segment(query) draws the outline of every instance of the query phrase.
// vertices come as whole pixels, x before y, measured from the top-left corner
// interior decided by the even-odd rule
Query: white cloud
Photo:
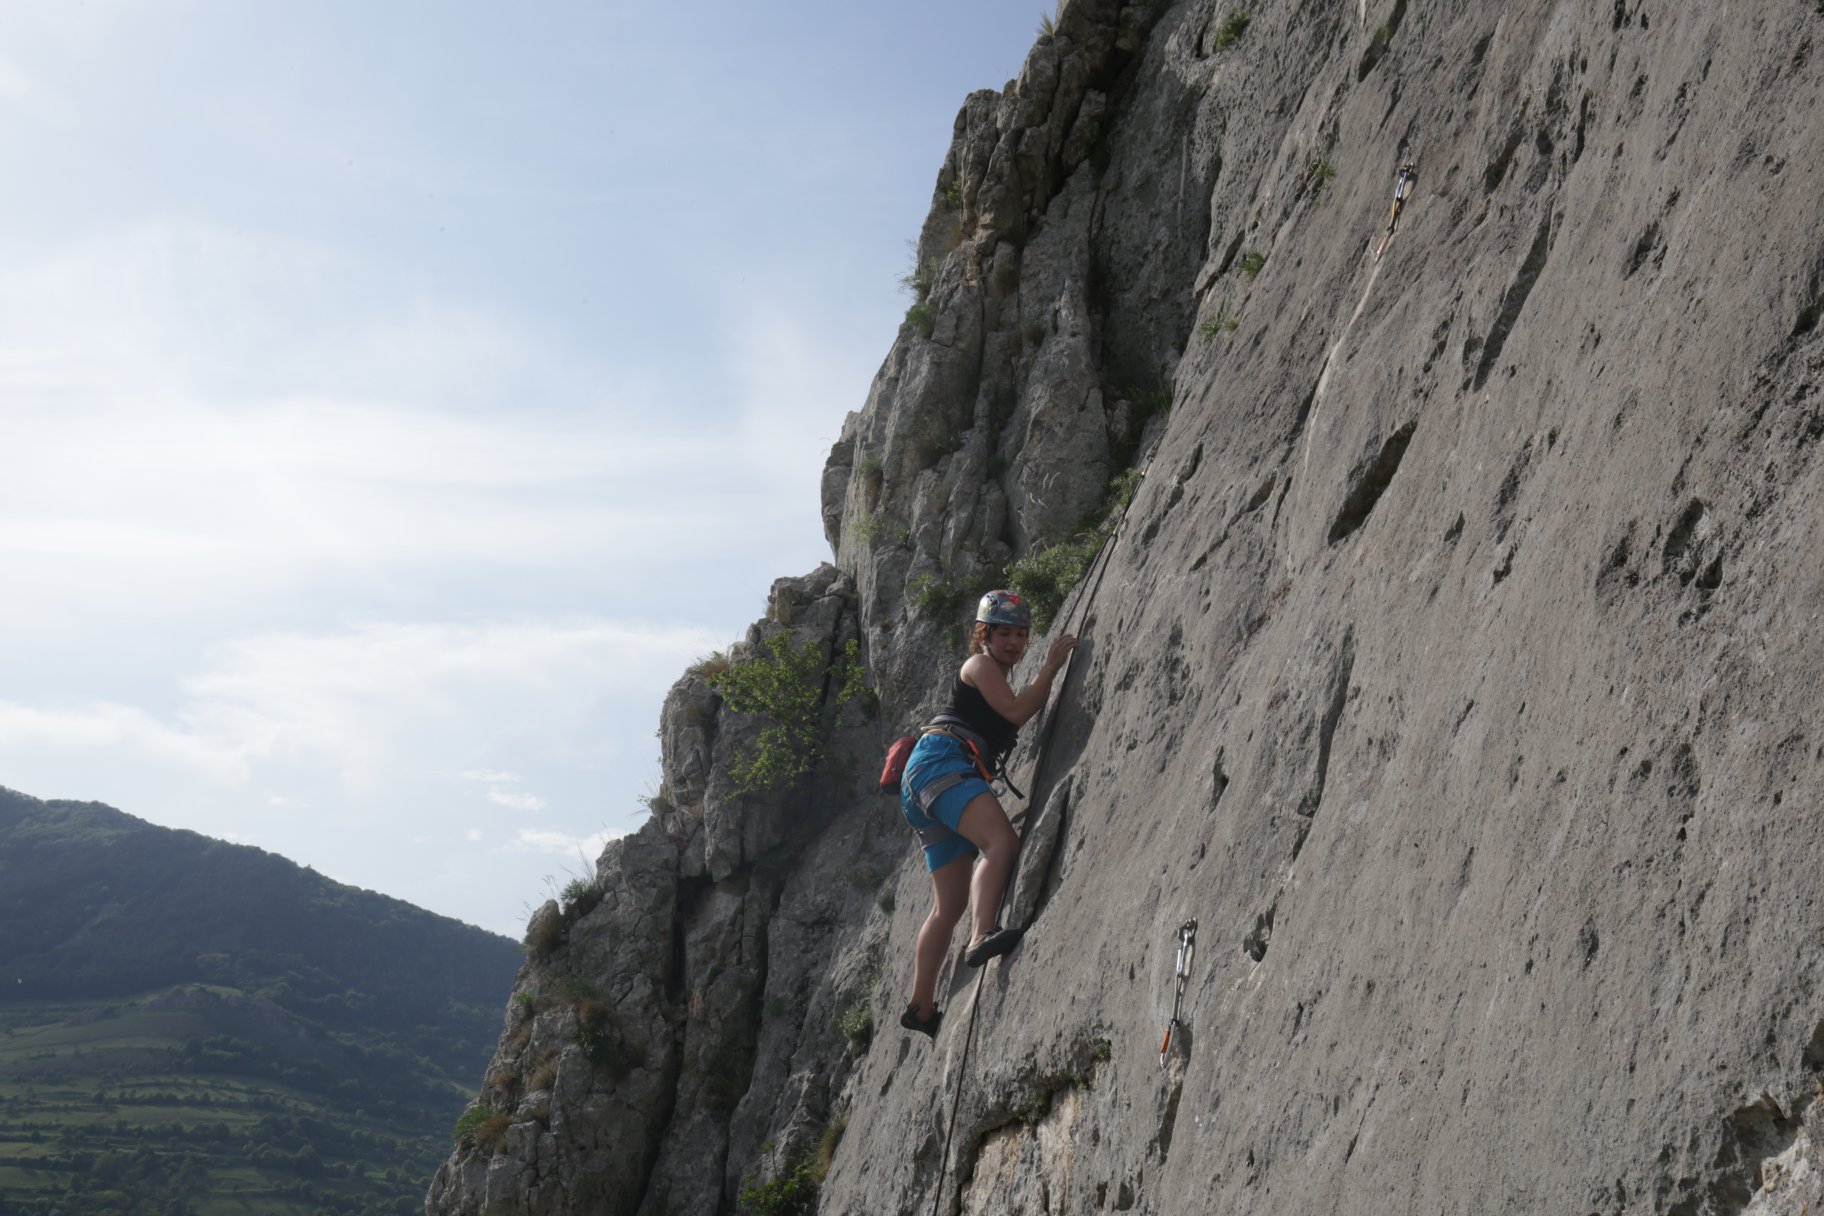
[[[33,92],[32,82],[26,74],[15,64],[5,59],[0,59],[0,99],[19,101],[29,98]]]
[[[38,705],[0,701],[0,772],[6,785],[40,796],[101,800],[153,821],[257,845],[356,883],[502,928],[560,855],[564,866],[592,862],[603,843],[642,814],[632,793],[655,771],[658,745],[651,731],[660,695],[689,659],[713,647],[704,631],[597,619],[485,623],[373,623],[334,632],[261,635],[214,647],[199,670],[180,681],[167,710],[114,704]],[[517,832],[503,825],[502,805],[538,821]],[[452,849],[483,845],[466,859]]]
[[[125,758],[167,769],[176,769],[214,784],[243,784],[251,774],[243,756],[212,741],[173,727],[139,708],[100,702],[80,709],[43,708],[0,701],[0,755],[20,758],[57,754],[94,756],[98,763],[106,763],[108,757]]]
[[[504,847],[504,851],[525,851],[582,858],[591,864],[607,843],[626,833],[603,831],[586,836],[573,836],[560,831],[525,828],[520,830],[511,842]]]
[[[770,578],[807,569],[822,557],[815,487],[826,447],[867,384],[858,355],[840,351],[811,313],[751,308],[729,334],[733,395],[707,370],[661,389],[637,370],[608,370],[479,309],[415,299],[334,250],[256,234],[161,221],[110,234],[0,272],[0,399],[9,402],[0,459],[0,554],[18,583],[59,588],[89,636],[222,616],[270,620],[309,593],[362,603],[396,587],[415,595],[440,582],[477,598],[480,612],[524,601],[536,586],[616,612],[598,590],[609,571],[659,570],[688,553],[697,587],[748,580],[753,604]],[[68,638],[78,633],[73,615],[49,598],[20,596],[0,602],[0,631],[14,638]],[[719,616],[701,594],[685,600],[699,621]],[[609,588],[631,601],[632,581]]]
[[[451,761],[477,757],[507,724],[544,733],[573,729],[606,684],[642,689],[654,700],[687,660],[713,644],[705,631],[588,620],[475,625],[376,623],[333,635],[282,634],[246,639],[217,648],[211,670],[183,681],[191,702],[183,713],[188,730],[232,755],[250,758],[312,759],[331,765],[352,783],[370,785],[402,745],[417,754],[447,745]],[[443,771],[486,771],[451,764]]]
[[[0,703],[0,771],[33,774],[58,765],[101,772],[147,768],[285,808],[340,795],[368,797],[421,774],[461,772],[466,780],[505,778],[509,773],[484,762],[500,749],[567,770],[586,764],[609,725],[603,689],[612,689],[626,708],[650,710],[686,661],[712,647],[713,637],[703,631],[594,620],[463,625],[414,623],[374,623],[335,634],[280,634],[244,639],[215,648],[209,668],[180,682],[183,698],[175,713],[163,717],[137,707],[103,703],[71,708]],[[321,787],[312,799],[256,793],[260,786],[295,786],[298,773],[308,773]],[[524,811],[546,810],[548,798],[490,788],[493,801]]]

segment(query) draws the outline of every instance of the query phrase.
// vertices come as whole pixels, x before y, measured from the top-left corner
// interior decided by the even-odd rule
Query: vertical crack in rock
[[[1159,1128],[1154,1140],[1160,1164],[1164,1165],[1170,1154],[1182,1097],[1186,1064],[1188,1057],[1190,1030],[1189,1026],[1179,1026],[1173,1034],[1173,1054],[1167,1069],[1168,1088],[1161,1105]]]
[[[1287,438],[1288,447],[1296,446],[1310,418],[1320,391],[1325,383],[1324,373],[1328,367],[1328,358],[1310,390],[1303,398],[1295,415],[1292,426]]]
[[[1375,457],[1351,474],[1351,486],[1329,531],[1327,543],[1336,544],[1363,526],[1397,472],[1416,428],[1416,422],[1408,422],[1388,437]]]
[[[1390,50],[1392,40],[1404,18],[1407,5],[1405,0],[1396,0],[1392,11],[1386,22],[1377,28],[1357,66],[1356,79],[1358,84],[1366,80]]]
[[[1649,223],[1623,264],[1621,277],[1625,280],[1632,276],[1651,258],[1656,267],[1664,260],[1665,246],[1659,221],[1655,220]]]
[[[1484,342],[1479,362],[1469,387],[1481,390],[1497,361],[1548,259],[1552,228],[1550,211],[1541,220],[1530,249],[1505,293],[1490,332]]]
[[[1525,138],[1524,109],[1516,118],[1500,149],[1484,172],[1484,194],[1491,195],[1499,188],[1509,169],[1516,151]]]
[[[1814,271],[1808,283],[1804,301],[1796,317],[1794,327],[1790,336],[1794,339],[1800,338],[1815,330],[1820,319],[1821,306],[1824,306],[1824,290],[1821,290],[1819,273]]]
[[[1353,628],[1345,632],[1333,669],[1327,704],[1319,724],[1316,770],[1312,784],[1299,806],[1299,815],[1309,818],[1315,817],[1324,793],[1334,737],[1346,702],[1354,663]]]
[[[1030,927],[1043,909],[1057,855],[1057,846],[1068,811],[1074,785],[1074,774],[1067,774],[1051,791],[1030,821],[1024,834],[1004,923],[1015,926]]]

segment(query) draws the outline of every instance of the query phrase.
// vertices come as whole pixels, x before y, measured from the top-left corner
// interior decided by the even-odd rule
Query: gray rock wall
[[[1072,0],[1008,90],[968,98],[919,243],[931,286],[831,455],[822,499],[837,566],[775,595],[802,636],[862,637],[884,712],[844,737],[859,772],[825,778],[807,806],[729,797],[726,761],[742,730],[687,676],[665,707],[667,813],[603,858],[608,897],[522,978],[522,990],[580,970],[614,993],[618,1019],[670,1027],[623,1078],[574,1071],[561,1008],[509,1025],[492,1077],[558,1051],[556,1088],[522,1096],[500,1151],[459,1150],[434,1185],[427,1212],[733,1212],[743,1181],[776,1178],[846,1118],[819,1196],[823,1213],[1353,1212],[1804,1213],[1824,1204],[1824,637],[1821,173],[1824,9],[1794,0],[1734,5],[1377,2],[1261,5],[1226,47],[1231,6]],[[927,709],[947,678],[968,592],[1017,555],[1071,533],[1122,462],[1149,469],[1101,568],[1065,610],[1083,645],[1047,731],[1029,727],[1019,765],[1034,806],[1016,903],[1031,932],[974,990],[954,963],[939,988],[950,1014],[935,1045],[894,1026],[930,887],[905,832],[864,788],[880,742]],[[1198,947],[1174,1049],[1160,1065],[1177,927],[1194,917]],[[1412,158],[1421,176],[1397,238],[1375,256],[1395,167]],[[860,1005],[872,1013],[872,1042],[846,1039],[838,1025]],[[893,869],[881,891],[852,872]]]

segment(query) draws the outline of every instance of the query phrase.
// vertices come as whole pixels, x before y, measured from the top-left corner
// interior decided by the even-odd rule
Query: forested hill
[[[379,894],[350,887],[263,850],[156,826],[101,804],[38,800],[0,787],[0,972],[10,981],[0,988],[0,1003],[107,1000],[191,982],[224,985],[267,1000],[326,1028],[396,1035],[456,1076],[477,1073],[498,1030],[500,999],[521,959],[518,947],[507,939]]]
[[[499,1032],[498,1004],[521,960],[518,946],[504,938],[323,877],[269,852],[155,826],[100,804],[42,801],[0,788],[0,1213],[36,1216],[80,1212],[88,1216],[405,1216],[421,1207],[418,1198]]]

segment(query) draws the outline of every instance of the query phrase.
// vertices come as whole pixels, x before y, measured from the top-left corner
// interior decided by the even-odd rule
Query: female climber
[[[998,763],[1012,747],[1019,728],[1044,706],[1055,678],[1078,641],[1067,634],[1053,640],[1040,673],[1017,695],[1007,680],[1028,646],[1032,610],[1023,598],[1009,590],[994,590],[980,600],[968,657],[954,678],[948,703],[925,730],[908,759],[901,784],[902,812],[920,837],[934,888],[934,903],[916,938],[913,996],[900,1019],[902,1027],[935,1037],[942,1016],[934,1001],[938,970],[966,905],[972,909],[973,932],[963,961],[974,968],[1013,949],[1022,931],[1002,928],[996,922],[1000,902],[1019,849],[1019,838],[989,784]]]

